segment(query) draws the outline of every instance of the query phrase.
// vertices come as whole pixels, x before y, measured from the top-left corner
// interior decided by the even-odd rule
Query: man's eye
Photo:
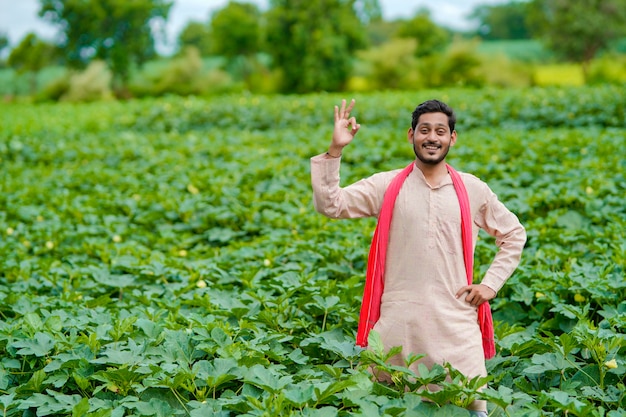
[[[428,132],[428,130],[426,129],[422,129],[421,128],[420,133],[425,134],[429,133]]]
[[[445,134],[445,130],[439,130],[437,131],[438,135],[443,135]]]

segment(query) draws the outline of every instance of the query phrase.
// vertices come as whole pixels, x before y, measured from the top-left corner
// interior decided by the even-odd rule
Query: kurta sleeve
[[[486,186],[484,203],[481,207],[475,220],[478,226],[485,230],[488,234],[494,237],[498,250],[491,264],[481,282],[498,293],[505,282],[512,274],[520,262],[522,251],[526,242],[526,232],[516,215],[507,209],[503,203],[499,201],[496,195]]]
[[[340,158],[326,158],[324,153],[311,158],[311,177],[313,192],[313,200],[315,209],[320,213],[331,218],[357,218],[377,216],[381,207],[385,190],[390,180],[388,173],[379,173],[343,188],[340,187]]]

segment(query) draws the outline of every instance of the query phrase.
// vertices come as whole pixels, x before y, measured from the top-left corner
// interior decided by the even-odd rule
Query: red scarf
[[[356,343],[360,346],[366,347],[368,334],[380,317],[380,307],[384,284],[384,271],[386,260],[386,254],[390,227],[394,204],[401,187],[407,177],[413,171],[414,163],[411,163],[392,180],[385,194],[369,253],[365,287],[362,303]],[[461,225],[464,259],[468,285],[473,284],[473,251],[471,214],[468,195],[460,175],[450,165],[446,164],[459,200],[461,215]],[[488,359],[495,355],[494,331],[491,310],[488,302],[484,302],[478,308],[478,320],[483,340],[484,357]]]

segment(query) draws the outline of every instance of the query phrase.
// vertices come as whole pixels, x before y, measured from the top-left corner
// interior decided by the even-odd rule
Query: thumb
[[[355,117],[351,117],[348,121],[349,126],[351,126],[351,130],[354,135],[359,129],[361,125],[357,123]]]

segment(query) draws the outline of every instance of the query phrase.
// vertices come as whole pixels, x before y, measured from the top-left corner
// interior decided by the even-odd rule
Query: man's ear
[[[407,132],[407,138],[409,143],[413,143],[414,133],[414,131],[412,127],[409,127],[408,131]]]
[[[457,134],[456,130],[454,130],[451,135],[451,139],[450,146],[454,146],[456,142],[457,138]]]

